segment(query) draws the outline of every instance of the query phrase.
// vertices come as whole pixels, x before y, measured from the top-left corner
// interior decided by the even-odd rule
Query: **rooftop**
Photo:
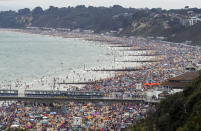
[[[198,77],[199,75],[199,73],[195,72],[187,72],[183,74],[176,77],[175,77],[168,79],[169,80],[164,82],[160,85],[167,85],[173,88],[183,88],[189,85],[190,85],[193,80],[194,79]]]
[[[174,77],[167,80],[174,80],[179,81],[177,80],[187,81],[191,81],[199,76],[199,73],[197,72],[187,72],[183,74],[176,77]]]

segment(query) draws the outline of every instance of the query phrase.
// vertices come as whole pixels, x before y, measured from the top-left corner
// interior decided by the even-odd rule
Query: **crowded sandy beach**
[[[188,65],[196,65],[200,62],[201,56],[201,52],[199,47],[191,46],[180,43],[172,43],[154,39],[137,38],[133,37],[127,38],[93,34],[85,34],[69,32],[59,32],[54,30],[50,31],[32,30],[9,30],[19,32],[36,34],[47,35],[66,38],[77,38],[92,41],[98,41],[97,45],[109,49],[108,55],[114,55],[115,57],[113,62],[108,66],[101,65],[95,68],[87,67],[72,71],[72,74],[61,76],[56,76],[52,75],[46,76],[30,84],[20,80],[14,81],[2,81],[0,84],[0,89],[10,89],[29,90],[56,90],[79,91],[95,91],[104,93],[104,97],[117,98],[142,98],[159,99],[158,95],[160,92],[167,91],[171,94],[175,93],[175,91],[162,87],[161,84],[169,78],[180,75],[185,72]],[[65,103],[53,103],[50,105],[44,104],[36,104],[25,102],[12,102],[2,102],[0,109],[0,128],[3,129],[20,128],[24,130],[53,131],[56,130],[85,130],[118,131],[129,127],[135,124],[142,119],[146,118],[148,112],[155,110],[155,104],[147,103],[107,103],[101,102],[97,103],[85,102],[73,102],[69,101]],[[107,72],[90,71],[94,69],[122,69],[133,68],[140,69],[137,71],[123,72]],[[55,85],[55,80],[57,83],[78,82],[86,82],[93,81],[96,83],[81,86],[75,85]],[[153,56],[145,56],[148,54],[153,54]],[[154,91],[158,91],[158,94],[153,93]],[[155,60],[155,62],[149,62],[150,60]],[[141,61],[148,61],[148,62],[139,62]],[[162,54],[160,55],[154,55],[155,54]]]

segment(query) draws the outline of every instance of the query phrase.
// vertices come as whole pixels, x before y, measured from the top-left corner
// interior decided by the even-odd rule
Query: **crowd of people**
[[[81,130],[85,130],[89,129],[105,131],[112,130],[120,130],[130,126],[137,123],[137,121],[143,119],[149,111],[154,111],[156,105],[139,103],[138,104],[134,103],[120,103],[110,104],[101,102],[97,103],[76,102],[56,103],[52,103],[51,105],[39,104],[34,104],[22,102],[14,102],[10,103],[2,103],[0,110],[1,111],[0,116],[0,130],[6,129],[4,130],[15,129],[27,130],[50,131],[61,130],[65,131]]]
[[[2,105],[0,108],[1,111],[0,118],[1,127],[8,128],[15,127],[14,124],[18,127],[24,128],[44,130],[71,130],[94,129],[98,129],[102,131],[113,130],[118,130],[134,124],[139,120],[145,118],[148,111],[154,111],[155,107],[154,105],[146,104],[142,103],[138,104],[134,103],[117,103],[113,104],[103,103],[81,103],[77,102],[59,103],[55,103],[50,106],[48,105],[30,105],[24,102],[21,103],[17,102],[9,105]],[[161,83],[167,80],[168,78],[179,75],[185,72],[186,67],[190,64],[196,66],[201,57],[200,48],[183,44],[172,43],[155,40],[151,40],[135,38],[121,38],[108,36],[94,35],[84,35],[84,39],[109,43],[113,45],[118,44],[130,46],[131,52],[132,54],[132,49],[151,49],[153,54],[161,54],[154,57],[158,62],[143,63],[138,71],[134,71],[123,73],[119,73],[111,77],[98,80],[96,80],[94,84],[90,84],[80,87],[68,88],[69,91],[97,91],[104,92],[104,97],[127,98],[139,98],[146,97],[146,92],[161,88]],[[68,77],[63,78],[55,78],[56,80],[61,82],[66,81]],[[67,89],[63,87],[59,87],[54,90]],[[45,84],[45,80],[41,79],[41,83]],[[53,85],[49,83],[49,87]]]

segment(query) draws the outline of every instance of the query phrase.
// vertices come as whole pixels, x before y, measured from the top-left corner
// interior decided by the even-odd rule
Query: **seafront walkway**
[[[68,97],[33,97],[21,96],[23,97],[17,96],[0,96],[0,101],[20,101],[37,102],[63,102],[67,101],[80,102],[99,102],[112,103],[117,102],[115,103],[122,102],[135,102],[139,103],[143,102],[148,103],[158,103],[161,101],[157,99],[146,98],[145,97],[143,98],[123,98],[109,97],[105,97],[97,98],[99,97],[91,98],[84,98]]]

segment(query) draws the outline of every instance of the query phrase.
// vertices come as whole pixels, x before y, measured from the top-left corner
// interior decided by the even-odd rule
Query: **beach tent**
[[[43,119],[48,119],[48,117],[44,116]]]
[[[150,83],[151,87],[152,86],[156,85],[156,83]]]
[[[156,85],[160,85],[160,83],[152,83],[149,85],[153,86]]]
[[[147,86],[151,85],[148,83],[143,84],[146,86]]]

